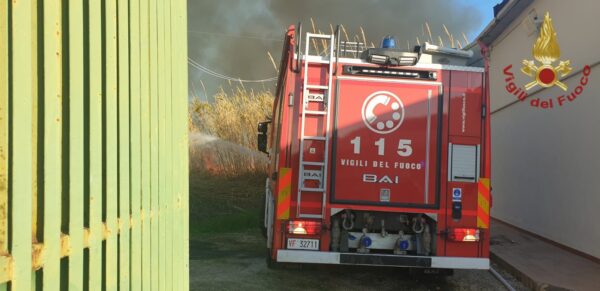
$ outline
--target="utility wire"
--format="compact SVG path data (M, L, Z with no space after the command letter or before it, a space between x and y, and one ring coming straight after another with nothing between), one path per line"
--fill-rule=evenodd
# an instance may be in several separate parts
M248 83L259 83L266 82L275 81L279 78L277 77L273 77L264 79L256 80L249 80L233 77L218 73L204 66L203 66L191 58L188 58L188 64L189 64L194 68L205 73L214 77L226 80L233 81Z
M191 66L205 73L214 77L232 81L244 82L249 83L253 83L266 82L273 81L277 80L277 77L267 78L268 79L254 80L249 80L232 77L220 74L200 65L196 64L192 62L188 62Z
M189 33L196 34L202 34L216 36L225 37L238 38L242 38L258 40L267 41L279 42L283 42L285 40L278 38L274 38L264 37L249 35L243 35L229 34L217 32L202 31L196 30L188 30Z
M189 63L194 67L197 69L202 71L208 74L219 78L227 79L231 79L234 77L229 77L215 72L201 65L197 62L192 59L189 59L188 62Z

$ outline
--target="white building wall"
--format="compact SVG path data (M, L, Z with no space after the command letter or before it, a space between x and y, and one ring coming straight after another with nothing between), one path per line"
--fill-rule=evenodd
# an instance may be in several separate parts
M492 122L492 175L493 201L492 216L570 247L600 258L600 66L596 66L600 59L600 1L594 0L563 1L557 0L538 0L528 7L496 41L491 47L490 74ZM522 59L532 59L532 48L538 32L531 33L526 20L533 9L542 20L546 11L550 12L561 49L561 60L571 60L574 72L580 70L585 64L593 65L588 85L577 99L560 107L556 103L556 97L573 91L580 80L581 72L564 82L570 87L566 93L557 87L542 90L525 101L510 105L517 98L506 92L503 70L509 63L513 65L512 72L516 78L515 83L520 87L532 80L520 72ZM530 107L529 100L538 97L542 99L555 98L554 110Z

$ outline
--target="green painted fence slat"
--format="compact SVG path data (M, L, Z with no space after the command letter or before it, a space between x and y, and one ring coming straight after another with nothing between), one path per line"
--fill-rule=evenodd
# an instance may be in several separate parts
M188 74L187 57L188 53L187 28L187 3L184 1L178 1L180 19L176 29L181 35L180 43L182 48L178 50L179 61L176 65L181 76L179 80L180 84L180 89L179 93L175 95L178 99L177 105L181 107L180 115L181 119L177 124L181 129L182 138L181 141L182 154L180 160L182 164L178 167L178 171L182 180L180 185L181 191L178 201L180 201L183 209L179 209L178 213L179 217L179 222L182 226L177 233L181 236L179 242L182 242L183 255L178 257L183 261L180 265L183 268L181 274L183 285L180 290L189 289L189 208L189 165L188 108L187 96L188 88L187 78ZM180 99L185 98L185 100Z
M141 71L141 150L142 156L141 160L142 176L142 189L141 193L142 197L142 274L142 290L151 290L151 275L150 271L151 263L150 208L150 184L151 163L150 146L150 80L150 69L149 65L150 57L150 51L149 44L150 40L149 21L149 5L148 1L140 0L140 41Z
M43 13L40 1L32 2L32 8L34 12L34 18L32 22L33 31L33 35L38 36L33 38L32 45L37 50L32 57L34 82L33 88L36 93L33 101L32 130L32 149L33 151L32 168L33 173L32 178L32 225L31 229L32 241L32 269L30 280L32 289L36 289L38 285L38 265L43 262L40 254L38 241L41 240L38 225L39 215L40 211L38 209L41 202L40 197L40 188L43 188L43 184L39 185L39 181L43 179L43 172L37 171L42 166L43 158L43 153L40 145L43 141L40 132L44 130L43 125L39 120L43 117L39 115L44 111L39 109L39 103L41 98L43 98L43 85L39 83L43 82L43 52L39 52L43 46L43 40L40 36L43 32L43 23L40 18L43 18Z
M69 257L68 275L69 281L69 290L74 291L83 290L83 272L84 222L83 214L84 202L84 120L84 37L83 22L84 9L82 1L69 0L69 13L68 18L69 28L69 91L68 95L69 103L69 187L69 232L71 251Z
M166 25L165 26L165 31L163 45L164 56L163 57L165 66L164 69L164 75L161 79L165 80L165 84L163 92L163 96L165 96L165 130L164 134L165 144L165 149L163 153L166 161L165 166L166 174L164 207L165 215L166 232L165 236L166 244L165 248L166 266L166 279L165 290L174 290L173 279L173 228L174 224L172 207L173 203L172 178L173 180L172 151L172 125L171 102L172 96L171 91L172 87L171 66L171 51L170 47L171 31L171 25ZM165 23L170 24L171 20L170 15L171 1L164 1L162 10Z
M151 271L151 290L158 290L158 272L159 246L158 241L159 233L158 220L156 219L158 215L158 195L159 177L158 172L159 166L158 143L158 80L157 75L158 73L157 60L158 53L157 48L157 0L149 0L149 62L150 84L150 179L150 217L151 253L150 257Z
M181 149L179 145L180 141L180 128L173 126L172 140L174 145L173 152L174 157L173 161L176 169L181 166L179 161ZM174 211L179 211L178 205L176 200L179 195L181 187L180 186L181 180L177 174L176 182L173 188L172 194L173 196L173 207ZM176 99L180 91L180 82L177 81L182 75L175 71L173 74L172 96ZM172 35L171 46L171 50L174 52L180 48L179 44L182 36L176 29ZM173 3L171 11L171 17L175 28L179 22L178 7L177 3ZM180 118L179 106L172 106L172 115L174 119L174 124L177 124ZM183 263L180 259L182 251L176 249L173 257L174 265L179 266ZM183 283L180 273L184 270L180 267L176 269L174 281L179 285ZM179 232L181 227L182 226L177 223L173 225L175 233L174 238L176 240L180 240ZM172 54L171 64L176 68L179 57L178 53ZM179 216L176 214L174 218L176 222L178 221Z
M44 75L43 90L43 103L38 103L38 110L43 110L44 114L43 126L44 130L43 140L38 136L38 140L43 142L43 192L37 195L43 194L43 235L44 253L43 262L44 266L43 279L44 290L59 290L60 286L59 276L60 272L61 206L62 159L62 53L62 33L61 12L62 4L60 0L49 0L44 3L43 8L44 25L43 30L44 37L43 66Z
M172 230L171 244L173 260L172 276L173 284L173 290L183 290L183 285L182 274L183 270L182 266L183 262L182 258L183 250L181 247L177 247L177 243L183 239L181 232L183 229L183 224L180 219L181 209L178 202L179 192L177 186L177 175L174 171L177 167L177 155L178 151L176 139L177 131L174 127L177 123L177 119L175 98L177 85L176 80L177 75L173 65L174 56L177 54L176 39L176 33L172 24L176 19L173 15L174 9L174 1L168 0L166 10L167 23L172 23L167 29L168 33L166 38L167 64L170 77L170 82L168 91L169 99L169 107L167 113L169 115L167 127L170 135L169 139L170 171L171 213L172 224L171 232Z
M141 131L140 127L141 123L140 108L141 94L140 90L141 88L140 79L141 75L140 44L140 0L131 0L130 5L130 20L129 24L130 30L130 76L131 80L130 91L131 98L130 105L131 134L130 139L130 149L131 201L130 199L131 207L132 226L131 237L131 291L137 291L141 290L141 268L142 264L141 255L141 223L140 219L141 211L141 140Z
M12 135L10 142L12 153L10 159L12 170L9 182L12 213L17 213L23 215L13 215L11 220L12 228L11 254L13 261L13 270L11 286L13 290L31 290L32 256L31 238L32 217L33 173L32 168L33 158L33 101L37 96L35 84L34 64L33 60L37 48L32 45L35 37L33 24L36 18L34 7L31 0L15 1L11 1L10 13L12 42L10 41L12 48L12 64L10 73L12 77L10 100L12 108L10 112L20 112L11 116Z
M90 230L89 243L89 280L88 284L90 290L99 290L102 285L102 269L103 265L102 256L102 250L103 226L102 217L103 209L102 205L103 193L103 154L102 143L103 127L102 118L103 98L104 94L102 86L103 82L102 67L102 18L98 11L102 11L102 1L98 0L90 0L88 4L89 28L88 42L89 54L89 112L89 146L88 150L89 162L89 225Z
M105 65L104 76L105 107L104 111L105 119L105 135L104 144L106 156L105 159L105 188L105 221L107 234L106 243L104 268L104 283L107 291L117 290L117 261L118 257L117 252L117 233L118 189L117 185L118 173L118 162L117 158L118 144L118 136L117 123L118 119L117 84L118 71L117 64L117 8L115 0L104 0L104 16L105 34L104 38L105 44Z
M121 0L118 3L118 81L118 107L119 157L119 268L119 291L125 291L129 290L130 278L130 175L130 149L129 145L130 139L130 97L130 92L129 41L129 1Z
M187 74L185 0L20 0L0 2L0 139L0 291L14 290L189 290L188 268L187 157Z
M158 112L158 159L157 167L158 183L158 191L156 207L156 215L159 219L155 221L158 222L158 257L157 267L159 273L164 275L159 278L157 286L153 290L166 290L166 280L168 271L168 267L166 263L166 227L167 215L165 210L166 200L165 184L166 180L165 149L165 102L166 98L165 89L165 85L164 42L164 32L165 28L163 8L164 1L159 1L155 6L156 16L157 39L156 44L156 65L155 76L157 83L157 88L158 100L156 104Z
M8 212L9 205L8 196L8 187L10 178L8 173L9 153L9 142L8 138L9 132L9 52L9 30L8 11L9 5L8 1L3 1L0 5L0 19L5 19L8 21L0 23L0 262L0 291L7 290L8 270L9 229Z
M171 191L171 207L174 214L172 227L174 232L172 240L177 241L179 240L178 233L179 228L176 214L177 208L176 200L179 190L179 175L174 174L174 182ZM174 169L179 168L178 157L179 150L178 143L178 128L172 125L171 130L171 146L172 164ZM173 265L175 266L173 279L174 283L174 289L178 289L183 282L181 282L180 273L184 270L180 267L180 263L178 260L182 251L180 248L173 248ZM174 100L178 93L178 85L177 78L181 76L174 69L172 72L171 95ZM177 3L172 1L169 13L171 19L172 27L176 28L177 22ZM171 34L170 44L171 48L170 51L175 52L179 47L178 42L179 42L177 30L178 29L174 29ZM171 107L172 124L176 125L179 118L176 105L174 103ZM169 63L174 67L176 67L177 53L172 53Z
M8 53L8 21L0 23L0 255L8 254L8 163L8 154L9 108L8 98L9 92L9 71L8 62L9 58ZM0 19L8 19L8 2L3 0L0 4Z

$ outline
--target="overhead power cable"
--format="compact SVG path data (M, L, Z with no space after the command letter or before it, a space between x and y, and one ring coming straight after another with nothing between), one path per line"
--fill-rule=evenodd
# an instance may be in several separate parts
M273 77L264 79L256 80L250 80L233 77L218 73L204 66L203 66L191 58L188 58L188 63L193 67L196 69L214 77L226 80L233 81L248 83L257 83L275 81L279 78L277 77Z
M203 31L195 30L188 30L189 33L198 34L202 34L216 36L221 37L240 38L258 40L263 41L282 42L285 40L281 38L266 37L263 37L255 35L249 35L231 34L216 32Z
M188 63L191 65L195 68L205 73L214 77L226 80L233 81L248 83L256 83L265 82L276 81L278 77L266 78L268 79L254 80L249 80L232 77L223 75L216 73L205 67L199 66L198 65L191 62Z
M215 77L227 80L235 81L248 82L265 82L277 80L277 77L267 78L268 79L254 80L249 80L228 76L215 72L210 69L199 64L192 59L189 59L189 64L193 66L195 68L203 72Z

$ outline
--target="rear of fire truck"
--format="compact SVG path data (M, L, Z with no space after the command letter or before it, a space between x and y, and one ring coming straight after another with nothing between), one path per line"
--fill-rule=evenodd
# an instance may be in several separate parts
M490 145L489 102L486 73L483 67L468 65L476 62L472 51L439 47L426 43L411 50L396 49L387 41L385 48L365 48L362 43L340 41L339 28L334 35L303 33L300 25L289 28L285 39L273 112L270 121L259 123L259 149L270 155L270 170L266 185L264 226L267 239L268 263L347 264L427 268L431 270L456 269L489 269Z

